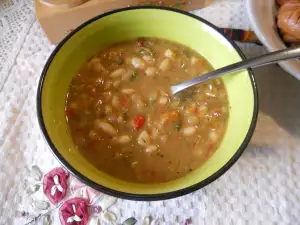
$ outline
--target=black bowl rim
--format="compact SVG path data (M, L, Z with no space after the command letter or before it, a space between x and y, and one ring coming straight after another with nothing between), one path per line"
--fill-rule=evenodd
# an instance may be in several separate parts
M56 47L48 59L42 72L38 86L37 93L37 115L39 124L45 139L57 160L74 176L82 182L96 190L115 197L131 200L144 201L149 201L164 200L179 197L191 193L204 187L213 182L227 171L238 159L242 154L249 143L255 130L258 114L258 94L255 79L252 70L247 70L252 84L254 99L254 107L251 124L243 142L239 148L229 161L216 172L207 178L191 186L178 190L164 193L154 194L135 194L118 191L109 188L98 184L87 178L68 163L62 156L56 148L50 138L45 126L42 113L42 93L44 81L49 67L55 56L63 45L77 32L89 24L99 19L119 12L143 9L148 9L165 10L181 14L195 19L211 27L223 36L235 49L243 60L247 59L237 45L233 41L226 38L223 34L218 31L216 26L205 20L193 14L172 8L152 6L138 6L136 7L132 7L117 9L97 16L87 21L75 29L64 38Z

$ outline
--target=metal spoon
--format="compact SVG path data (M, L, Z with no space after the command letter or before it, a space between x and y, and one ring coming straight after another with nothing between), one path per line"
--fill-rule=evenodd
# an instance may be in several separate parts
M296 58L300 58L300 46L296 46L298 47L293 47L278 51L273 52L254 58L247 60L241 61L237 63L229 65L211 72L205 74L194 78L191 80L186 81L177 85L171 86L171 92L173 95L183 90L200 83L213 79L220 77L220 76L241 70L245 69L258 67L263 66L269 64L275 63L279 61L291 59Z

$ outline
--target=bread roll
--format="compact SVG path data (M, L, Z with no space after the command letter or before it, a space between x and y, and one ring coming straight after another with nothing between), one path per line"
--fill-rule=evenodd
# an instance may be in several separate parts
M278 19L277 23L280 30L283 36L283 38L285 42L294 43L300 43L300 1L292 0L281 6L278 12Z

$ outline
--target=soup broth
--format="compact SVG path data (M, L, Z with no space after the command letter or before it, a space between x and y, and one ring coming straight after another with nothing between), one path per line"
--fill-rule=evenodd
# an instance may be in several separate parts
M204 83L186 90L173 97L170 93L170 86L202 74L212 70L211 65L203 57L193 50L182 45L162 39L148 38L140 39L118 44L108 48L100 52L87 62L73 79L70 85L65 111L72 138L81 153L97 168L117 178L140 183L155 183L168 181L181 177L198 168L213 154L219 146L226 129L229 111L227 94L222 80L218 79Z

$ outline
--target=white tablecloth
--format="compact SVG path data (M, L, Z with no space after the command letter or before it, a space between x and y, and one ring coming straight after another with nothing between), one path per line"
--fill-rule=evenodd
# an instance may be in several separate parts
M138 219L150 215L154 218L161 218L161 224L173 225L182 224L185 219L191 217L194 225L249 224L276 224L293 225L300 224L300 86L300 82L284 72L277 66L269 66L254 71L259 89L260 101L260 113L256 131L250 144L236 164L223 176L208 186L194 193L173 200L153 202L139 202L120 200L113 207L119 223L128 217L134 216ZM32 0L0 0L0 224L25 224L26 220L15 217L16 210L33 210L24 191L24 181L27 177L26 172L32 165L38 165L44 173L59 165L46 145L39 129L36 117L36 88L43 66L54 47L47 40L35 17L33 4ZM194 12L219 26L248 29L250 27L243 0L217 0L215 4L205 9ZM253 44L239 44L242 49L248 57L261 54L265 52L264 48ZM51 216L54 224L59 224L55 211Z

